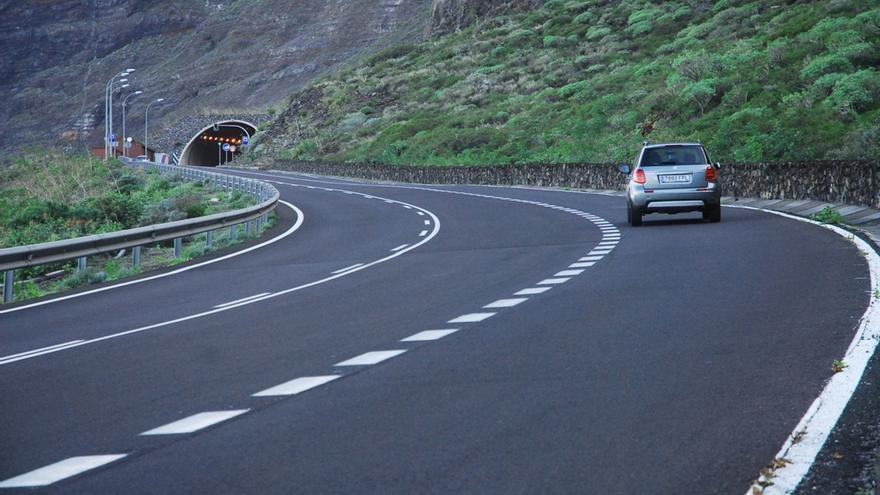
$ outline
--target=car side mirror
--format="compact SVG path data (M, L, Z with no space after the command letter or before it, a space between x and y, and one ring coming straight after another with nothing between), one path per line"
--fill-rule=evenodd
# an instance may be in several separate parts
M720 170L722 167L721 163L720 162L716 162L713 164L713 168L716 170Z
M620 164L618 168L621 173L624 174L629 175L631 172L630 166L627 164Z

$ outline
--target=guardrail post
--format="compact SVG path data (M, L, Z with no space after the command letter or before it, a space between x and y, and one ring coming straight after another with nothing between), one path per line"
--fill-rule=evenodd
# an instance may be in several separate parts
M182 239L183 238L179 237L174 239L174 256L175 258L179 258L181 256L182 252Z
M232 227L231 225L229 232L229 236L230 240L236 240L237 238L238 225L233 225Z
M4 272L4 280L3 301L5 304L12 303L14 299L14 270L9 270Z
M262 226L262 217L258 217L256 220L256 233L259 234L261 230Z
M210 230L206 232L206 247L209 248L213 247L214 233L214 232Z
M141 263L141 246L135 246L132 251L132 263L133 267L139 267Z
M84 256L77 259L77 271L82 271L87 269L87 257Z
M246 236L251 234L251 226L252 222L251 221L247 221L246 223L245 221L245 234Z

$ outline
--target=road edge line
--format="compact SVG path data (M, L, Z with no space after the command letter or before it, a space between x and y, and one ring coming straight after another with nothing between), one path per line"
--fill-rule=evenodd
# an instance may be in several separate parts
M301 210L287 201L279 200L279 202L292 209L297 216L294 225L284 232L277 236L255 245L238 250L223 256L196 263L170 271L133 280L122 280L118 283L73 294L65 295L42 301L6 309L0 309L0 315L55 303L106 291L113 290L178 274L245 254L274 243L291 235L303 225L304 216Z
M870 284L867 309L861 317L855 334L842 359L847 366L841 372L835 373L808 409L779 451L770 467L760 475L747 491L745 495L788 495L794 492L808 472L844 411L860 382L868 363L875 353L880 341L880 299L875 298L873 294L880 289L880 255L868 243L851 232L840 227L777 211L738 205L724 205L731 208L738 208L764 212L815 225L832 231L854 244L867 262L870 276Z

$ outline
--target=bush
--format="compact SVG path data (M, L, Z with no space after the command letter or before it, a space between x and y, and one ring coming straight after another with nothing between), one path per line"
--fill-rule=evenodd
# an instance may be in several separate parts
M839 113L846 115L866 109L877 99L880 92L880 74L873 68L860 71L840 78L835 84L829 99Z
M589 81L580 81L568 84L562 87L557 90L557 96L564 99L568 98L589 88L590 86Z

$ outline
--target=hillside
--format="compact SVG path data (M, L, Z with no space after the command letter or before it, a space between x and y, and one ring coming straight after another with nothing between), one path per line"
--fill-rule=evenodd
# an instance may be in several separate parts
M104 121L104 89L108 79L126 67L137 68L131 89L143 89L147 94L130 100L129 128L135 136L143 132L144 108L149 98L165 97L168 102L150 109L150 129L159 130L186 115L244 110L248 113L263 112L297 88L357 58L392 43L422 39L430 14L431 0L218 0L187 2L134 0L44 1L0 1L4 15L0 19L0 68L4 75L0 80L0 150L34 143L81 142L91 139L101 143ZM122 118L118 105L114 116Z
M754 161L816 158L876 157L880 151L880 12L877 3L851 0L767 3L739 0L661 2L589 0L551 0L527 12L482 16L463 28L414 44L400 44L368 58L361 64L290 95L288 106L269 128L266 150L272 155L285 158L383 162L393 164L494 164L544 162L595 162L630 160L640 141L700 140L721 160Z

